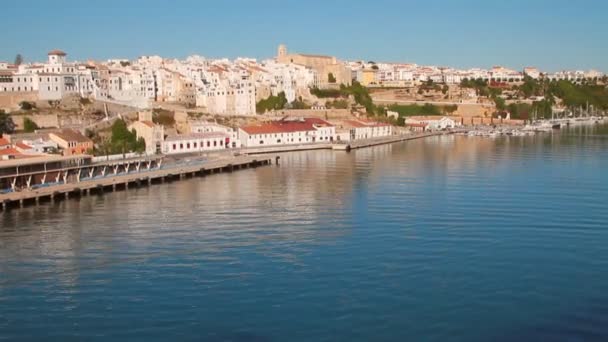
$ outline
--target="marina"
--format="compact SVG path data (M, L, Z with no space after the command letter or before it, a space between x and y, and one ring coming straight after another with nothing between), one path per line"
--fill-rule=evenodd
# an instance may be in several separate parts
M472 128L472 129L460 130L457 134L473 137L486 137L495 138L501 136L524 136L533 135L539 133L550 133L567 127L588 126L600 125L607 122L605 117L590 117L588 118L579 118L575 119L569 118L549 120L538 120L524 126L477 126Z

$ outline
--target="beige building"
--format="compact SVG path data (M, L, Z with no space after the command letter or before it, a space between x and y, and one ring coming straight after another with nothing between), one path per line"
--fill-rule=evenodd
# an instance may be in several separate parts
M80 133L74 130L70 129L65 129L55 132L49 133L49 138L59 146L63 151L63 155L69 156L70 155L85 154L94 147L92 140L84 136Z
M296 54L289 54L285 45L281 45L278 47L277 62L286 64L291 63L306 66L316 71L318 79L318 83L321 88L326 88L341 85L339 84L350 85L352 82L352 72L345 64L337 60L336 57L318 55Z
M156 124L152 121L152 112L139 112L139 120L132 123L129 127L130 130L135 130L138 138L143 138L145 142L145 152L149 155L161 153L162 145L164 138L164 126Z

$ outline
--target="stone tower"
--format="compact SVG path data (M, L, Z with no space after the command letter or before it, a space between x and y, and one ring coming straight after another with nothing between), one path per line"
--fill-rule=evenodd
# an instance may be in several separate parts
M283 44L282 44L278 46L277 53L277 57L280 59L286 56L287 54L287 47Z

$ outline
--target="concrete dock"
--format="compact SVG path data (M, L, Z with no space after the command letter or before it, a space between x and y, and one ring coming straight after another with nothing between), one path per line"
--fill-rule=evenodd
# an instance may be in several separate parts
M331 146L333 150L351 151L352 149L356 149L394 143L411 140L447 134L451 134L452 132L447 131L445 132L440 132L418 133L403 135L395 135L387 137L368 139L357 140L352 142L344 143L337 143Z
M51 201L86 195L93 193L100 194L106 191L114 191L118 189L127 189L131 186L136 187L149 185L162 182L190 177L198 177L221 172L230 172L265 165L272 164L272 157L238 156L229 158L224 158L195 165L175 165L175 167L168 166L163 168L142 172L136 172L77 182L71 182L28 190L18 191L0 194L0 202L3 210L13 207L36 204L42 201Z

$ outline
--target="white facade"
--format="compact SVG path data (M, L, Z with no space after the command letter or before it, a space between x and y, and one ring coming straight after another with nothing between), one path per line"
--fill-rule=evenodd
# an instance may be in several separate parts
M340 140L346 140L351 141L355 140L368 139L378 138L390 136L392 135L392 125L375 122L358 120L350 120L344 122L348 127L348 136L343 133L340 136Z
M293 145L315 143L332 143L336 138L336 132L334 126L320 119L296 119L294 120L282 120L255 126L248 126L239 128L238 135L240 141L243 147L261 147L270 146Z
M162 150L163 154L179 154L205 152L223 150L229 148L233 145L229 135L222 133L214 132L212 133L192 133L184 135L169 137L163 142Z

